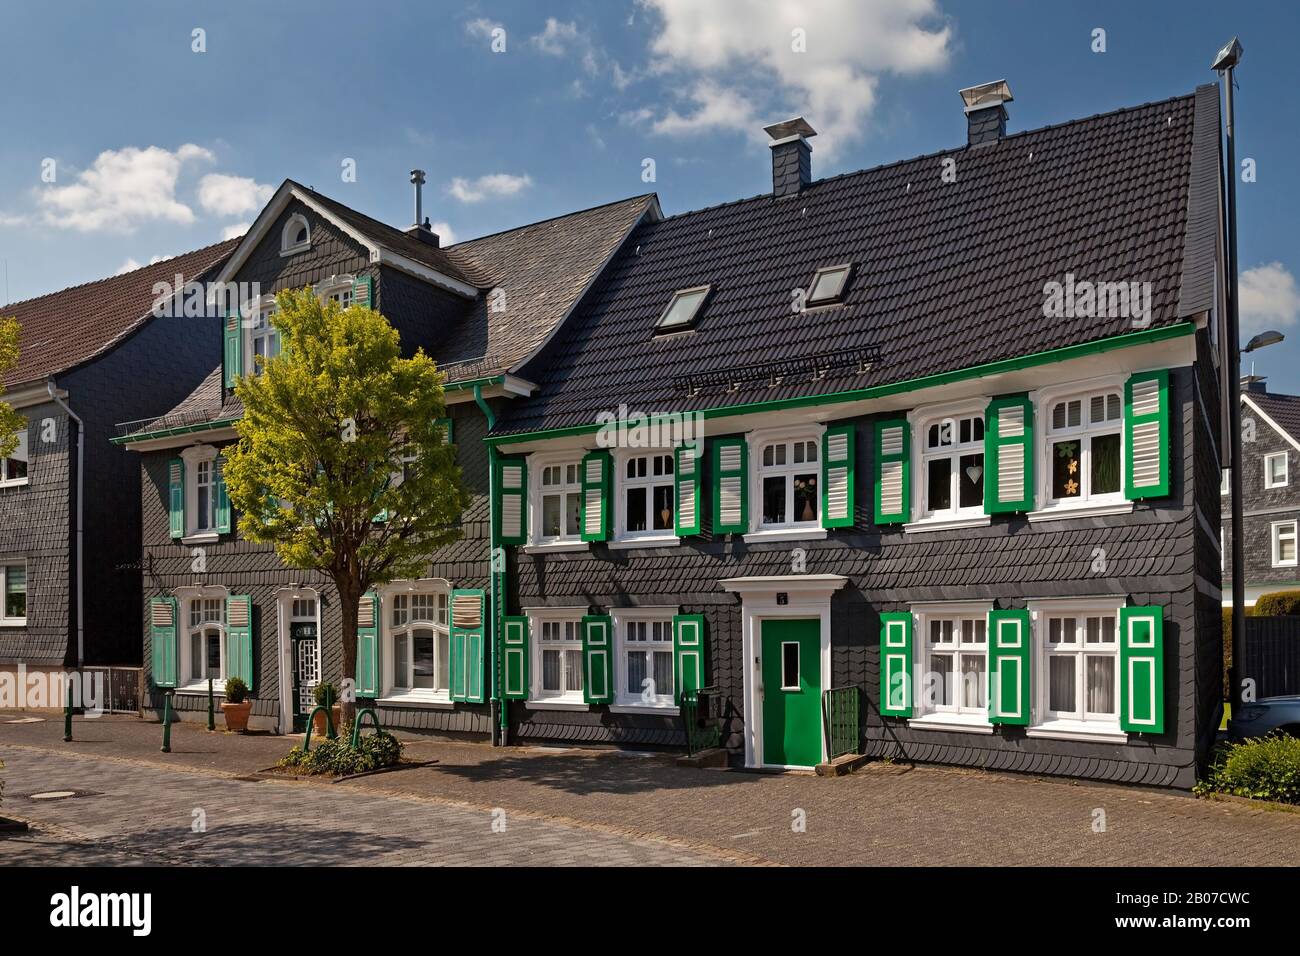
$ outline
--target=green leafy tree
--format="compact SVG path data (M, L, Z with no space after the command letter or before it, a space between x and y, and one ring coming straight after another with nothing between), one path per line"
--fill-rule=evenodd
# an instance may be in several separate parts
M17 446L19 430L26 426L26 421L7 403L3 401L4 387L0 383L0 459L13 453ZM17 364L19 353L19 324L16 319L0 319L0 381Z
M280 293L272 321L281 338L281 354L262 363L259 375L246 375L235 384L245 412L237 427L239 442L227 451L223 472L230 501L240 512L239 531L246 540L273 544L279 557L290 566L322 572L335 584L343 623L343 677L355 681L358 604L372 586L427 573L431 551L460 537L459 519L470 498L439 420L445 413L442 376L422 350L411 358L401 358L398 333L380 313L356 305L343 310L335 302L321 303L309 289ZM342 701L346 721L355 715L354 698Z

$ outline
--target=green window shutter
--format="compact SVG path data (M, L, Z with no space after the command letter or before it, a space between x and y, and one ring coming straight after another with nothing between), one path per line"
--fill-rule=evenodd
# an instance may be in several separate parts
M705 620L703 614L678 614L673 617L674 689L675 704L680 705L683 692L697 691L705 685Z
M1127 380L1125 391L1125 496L1132 500L1169 495L1169 370L1136 373Z
M242 362L243 358L242 339L242 328L239 310L227 314L224 321L224 364L223 383L225 388L232 389L238 377L242 375Z
M168 471L169 530L171 539L179 539L185 536L185 490L184 481L185 467L183 459L179 458L169 460Z
M362 276L355 279L353 285L353 304L367 308L371 308L372 298L372 290L373 276Z
M912 645L913 623L911 612L888 612L880 614L880 711L883 716L911 717L913 713L913 668Z
M176 687L177 618L177 600L173 597L150 598L151 677L156 686L165 688Z
M224 480L224 468L226 459L221 454L214 459L213 472L213 493L215 497L216 529L217 533L229 533L232 529L232 511Z
M612 460L609 452L603 450L590 453L583 458L581 464L581 540L588 542L604 541L609 537L611 504Z
M698 535L701 531L700 496L701 480L701 462L695 445L682 445L675 450L674 475L675 497L675 533L679 536Z
M484 589L454 589L451 594L450 634L451 698L455 700L480 703L485 700L484 687Z
M822 525L826 528L853 527L855 515L855 470L854 466L855 444L855 427L850 425L826 429L822 439Z
M613 702L613 631L612 618L607 615L584 615L581 622L583 658L583 686L584 700L589 704L607 704Z
M374 698L380 694L380 672L379 631L380 615L378 594L368 591L360 599L357 617L357 635L355 676L357 697Z
M521 545L527 542L527 464L523 458L498 458L496 465L497 506L494 510L493 518L496 541L500 545Z
M985 481L984 510L986 514L1022 512L1034 510L1034 483L1033 404L1028 398L999 398L991 401L986 410L985 439Z
M1120 644L1119 648L1120 688L1120 726L1125 732L1164 733L1163 647L1163 608L1156 606L1128 606L1120 609Z
M455 444L453 419L449 417L444 417L436 420L437 425L442 429L445 444Z
M717 534L738 533L743 534L748 531L748 444L744 438L717 439L713 445L713 532Z
M227 677L240 677L252 692L254 685L253 658L252 610L251 595L229 595L226 604L226 663Z
M507 700L525 700L529 697L530 683L530 668L529 621L526 616L502 616L502 634L503 698Z
M905 522L910 519L910 426L905 418L876 421L874 428L874 521L878 526Z
M1011 725L1029 725L1031 713L1031 653L1032 631L1030 612L1025 609L990 610L988 618L989 662L988 668L989 678L988 693L990 722Z

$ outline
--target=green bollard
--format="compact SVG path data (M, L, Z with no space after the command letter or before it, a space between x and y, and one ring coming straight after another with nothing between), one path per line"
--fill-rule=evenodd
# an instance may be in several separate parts
M73 689L71 682L68 683L67 702L65 709L64 722L64 734L63 738L64 742L72 742L72 731Z
M161 752L166 753L171 753L170 742L171 708L172 692L168 691L165 695L163 722L163 740Z
M338 737L337 729L334 725L332 717L332 707L334 703L332 689L327 689L325 694L326 702L326 714L327 730L326 737L330 740L336 740Z
M207 729L210 731L215 731L215 720L213 682L211 675L208 679L208 718Z

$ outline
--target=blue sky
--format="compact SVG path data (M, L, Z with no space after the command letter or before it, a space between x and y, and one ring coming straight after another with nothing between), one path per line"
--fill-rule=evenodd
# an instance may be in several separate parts
M411 221L410 167L428 170L424 209L446 234L463 239L653 189L669 214L770 190L762 124L802 112L822 134L813 141L814 176L824 176L961 145L965 133L957 88L1005 76L1015 92L1009 128L1016 131L1179 94L1215 78L1207 66L1220 44L1238 33L1247 51L1238 73L1239 156L1255 159L1258 181L1239 185L1244 320L1254 328L1281 328L1289 341L1256 354L1256 369L1276 390L1300 393L1300 255L1295 238L1300 198L1294 163L1300 152L1300 14L1295 3L1087 3L817 0L573 0L569 2L210 2L50 3L14 0L1 39L8 135L0 138L0 284L0 302L23 299L216 241L253 218L264 197L287 176L402 227ZM356 160L356 182L341 181L344 159ZM641 181L644 159L654 159L655 183ZM1105 53L1092 52L1097 28L1105 31ZM491 50L496 29L504 29L505 52ZM46 159L54 159L55 182L41 180ZM193 51L195 29L202 29L207 52ZM803 30L805 50L793 51L794 30Z

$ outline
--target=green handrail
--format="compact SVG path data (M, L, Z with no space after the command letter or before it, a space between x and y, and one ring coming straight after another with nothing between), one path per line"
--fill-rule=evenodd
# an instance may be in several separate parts
M383 732L379 722L376 711L372 708L365 708L358 713L353 724L349 747L354 750L358 748L360 737L360 731L366 715L370 716L373 722L376 734Z
M171 753L170 742L172 691L168 690L164 695L163 734L163 740L161 752L166 753Z

